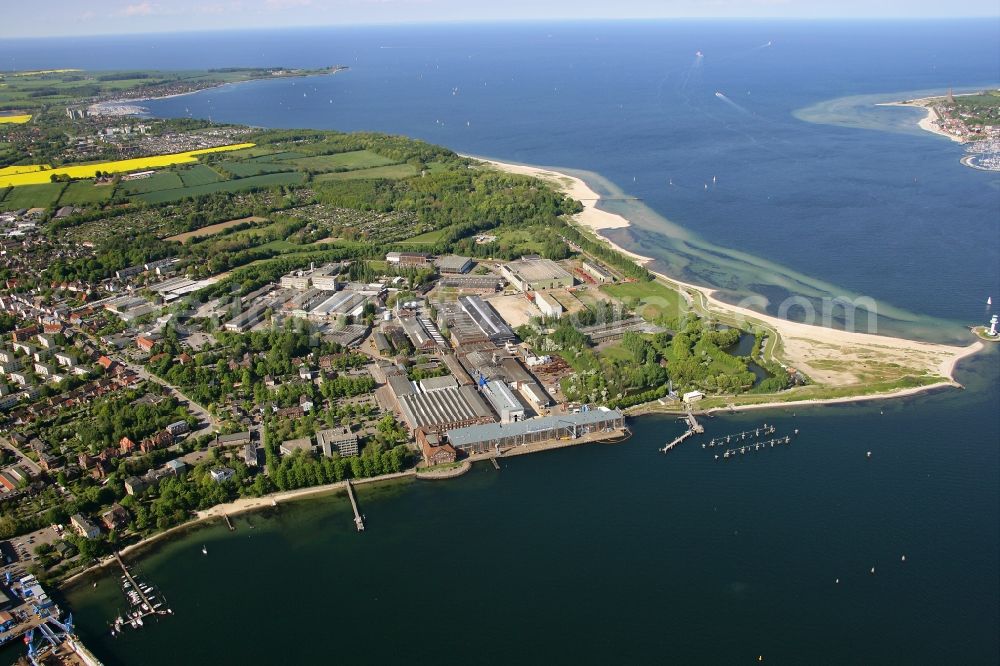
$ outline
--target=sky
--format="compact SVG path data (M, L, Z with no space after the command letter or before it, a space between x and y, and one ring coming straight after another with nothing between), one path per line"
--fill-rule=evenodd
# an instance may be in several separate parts
M336 25L471 21L581 19L673 18L785 18L796 19L839 18L955 18L1000 16L1000 0L789 0L279 0L43 0L39 2L5 2L0 23L0 38L103 34L136 34L140 33Z

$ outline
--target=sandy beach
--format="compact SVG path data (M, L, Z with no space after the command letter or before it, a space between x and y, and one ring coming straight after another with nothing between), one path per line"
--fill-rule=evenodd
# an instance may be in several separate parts
M958 361L980 350L983 344L978 341L964 347L959 347L863 333L851 332L785 320L724 302L717 298L715 290L685 282L654 272L657 278L702 301L706 310L742 320L748 324L762 325L778 333L783 347L781 356L784 362L802 371L816 383L832 387L862 386L873 381L873 375L879 369L895 365L926 376L941 378L939 382L915 388L870 395L860 395L856 398L837 398L820 402L838 402L909 395L944 385L958 386L954 379L954 369ZM631 224L626 218L597 208L600 196L581 179L551 169L483 160L494 167L513 173L539 177L557 185L569 196L581 201L585 210L573 218L575 222L592 230L612 247L644 265L653 259L626 250L600 234L601 230L626 228Z
M925 111L925 117L918 121L918 126L922 129L937 135L946 137L955 142L960 143L966 143L965 140L941 129L937 124L939 117L936 111L931 104L934 100L940 99L940 97L934 97L906 101L881 103L876 106L890 106L920 108Z

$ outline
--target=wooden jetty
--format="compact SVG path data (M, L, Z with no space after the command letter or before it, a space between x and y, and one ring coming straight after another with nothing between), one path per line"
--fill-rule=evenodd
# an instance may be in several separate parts
M134 619L141 627L141 618L151 615L164 615L173 614L169 608L162 609L158 609L156 600L150 598L144 590L140 582L135 579L122 559L119 552L115 552L115 558L124 573L123 577L131 589L138 597L141 603L135 614L129 613L128 618L125 622L130 622ZM115 628L120 629L124 623L119 618L119 625Z
M699 424L693 413L689 412L686 415L684 420L686 421L691 431L696 434L700 434L704 433L704 427Z
M229 515L224 513L224 518L227 525L230 531L235 531L235 528L229 516Z
M347 482L347 490L354 514L354 519L357 530L360 532L365 530L364 520L359 511L357 503L354 494L352 485L350 479Z
M704 432L704 427L700 425L692 413L688 412L684 418L688 428L685 432L660 449L661 453L667 453L690 437L696 434L700 434Z
M490 460L496 470L500 472L501 468L498 462L495 457L491 457Z

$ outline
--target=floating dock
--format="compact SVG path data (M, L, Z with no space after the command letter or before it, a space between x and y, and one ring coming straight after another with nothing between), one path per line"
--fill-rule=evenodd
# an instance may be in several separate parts
M365 530L364 520L359 511L357 503L354 494L352 485L349 479L347 482L347 491L352 507L354 514L354 519L357 530L360 532Z
M763 451L778 446L791 444L792 438L791 434L786 436L774 438L769 440L750 443L734 448L725 450L722 455L715 454L715 460L727 459L741 455Z
M235 531L235 528L228 514L223 514L224 516L225 521L230 531Z
M134 628L143 627L143 618L154 615L168 615L174 612L168 608L160 608L165 604L153 597L153 592L160 593L151 586L143 583L135 578L121 558L120 554L116 552L115 557L123 572L122 581L122 588L134 610L127 613L124 618L119 616L114 624L113 635L122 630L127 623Z
M500 472L501 468L498 462L495 457L491 457L490 460L496 470Z
M764 436L775 434L775 426L765 423L760 427L753 429L712 439L707 443L703 444L703 448L713 448L719 446L724 446L733 442L745 441L749 438L754 439Z

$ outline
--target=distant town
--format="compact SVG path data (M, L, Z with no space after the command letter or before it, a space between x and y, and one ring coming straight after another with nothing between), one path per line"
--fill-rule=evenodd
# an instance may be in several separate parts
M979 93L956 95L949 90L947 96L913 101L905 104L919 106L928 109L927 128L967 144L966 155L962 160L963 164L975 168L994 171L1000 169L1000 90L984 91Z

